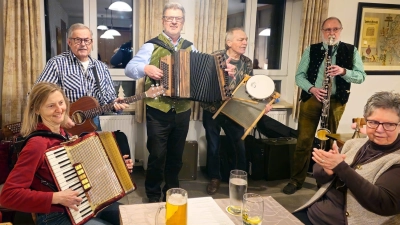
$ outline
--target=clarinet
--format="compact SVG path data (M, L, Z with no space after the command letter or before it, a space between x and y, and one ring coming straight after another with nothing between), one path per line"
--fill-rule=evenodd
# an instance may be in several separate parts
M331 133L328 128L329 109L330 107L330 100L332 85L332 77L328 75L328 69L331 65L332 55L332 51L335 37L333 36L329 36L328 47L327 51L325 53L326 63L325 74L323 82L323 88L326 92L326 96L323 98L322 103L322 107L320 121L320 129L317 130L316 134L316 138L319 139L320 143L320 148L324 150L326 146L326 142L329 138L326 136Z

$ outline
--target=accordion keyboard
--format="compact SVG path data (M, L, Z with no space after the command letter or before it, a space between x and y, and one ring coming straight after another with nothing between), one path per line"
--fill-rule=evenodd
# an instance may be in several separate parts
M46 155L51 166L53 170L53 172L61 190L66 190L70 188L71 189L79 192L78 196L82 198L82 202L78 207L78 211L68 208L75 223L77 224L84 220L87 216L94 214L92 210L87 197L75 171L73 167L71 162L68 157L65 148L62 147L54 151L47 152Z

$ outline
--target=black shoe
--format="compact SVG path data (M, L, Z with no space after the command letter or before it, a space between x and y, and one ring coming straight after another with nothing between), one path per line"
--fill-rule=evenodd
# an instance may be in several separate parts
M213 195L214 194L219 190L220 184L220 180L218 179L212 179L210 183L207 186L207 192L209 195Z
M295 193L296 191L302 188L303 187L298 187L295 185L291 183L288 183L283 189L283 193L287 194L288 195Z
M160 202L160 199L155 197L150 198L148 199L148 203L153 203Z

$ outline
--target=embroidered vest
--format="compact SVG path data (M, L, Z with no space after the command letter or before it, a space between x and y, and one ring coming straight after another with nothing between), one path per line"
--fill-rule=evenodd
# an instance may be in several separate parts
M157 98L146 98L145 103L149 106L157 109L166 113L172 108L176 108L175 109L177 113L185 112L191 108L190 102L192 101L186 99L182 99L166 97L161 96ZM171 54L170 50L167 49L159 45L154 44L154 49L149 64L155 66L159 69L160 62L160 58L165 56ZM161 33L157 38L163 42L167 46L172 49L174 48L168 39ZM151 79L147 75L145 85L145 90L149 89L152 83ZM178 51L182 46L185 39L181 38L178 44L177 49ZM185 49L191 52L191 46Z
M310 60L309 67L307 73L307 79L311 84L315 85L316 80L318 76L319 67L320 67L325 57L325 51L322 43L310 45ZM340 42L338 46L336 57L336 65L349 70L352 70L353 66L353 62L354 46L346 43ZM336 89L336 93L333 97L340 101L342 105L346 104L348 100L350 92L351 83L349 83L339 76L335 76ZM302 90L301 97L300 97L303 102L307 101L312 95L306 91Z

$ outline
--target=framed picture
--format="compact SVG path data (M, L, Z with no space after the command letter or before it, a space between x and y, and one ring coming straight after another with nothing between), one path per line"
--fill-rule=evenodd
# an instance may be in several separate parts
M390 4L359 3L358 8L356 25L355 38L354 42L362 58L365 70L368 75L400 75L400 5Z

